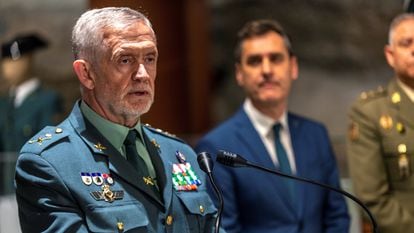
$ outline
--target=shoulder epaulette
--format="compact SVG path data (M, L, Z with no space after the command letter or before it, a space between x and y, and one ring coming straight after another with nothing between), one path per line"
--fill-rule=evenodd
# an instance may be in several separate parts
M36 154L40 154L43 151L49 147L54 143L68 136L69 133L64 131L62 128L58 127L47 126L36 135L31 138L23 147L21 151L21 153L25 153L27 152Z
M155 133L160 134L165 136L176 140L181 142L186 143L183 139L179 138L175 135L168 132L160 129L158 128L154 128L150 125L149 124L145 124L144 127Z
M383 97L387 95L387 90L385 89L381 86L378 87L378 88L374 90L366 91L362 92L359 97L359 100L364 101L366 101L374 99L381 97Z

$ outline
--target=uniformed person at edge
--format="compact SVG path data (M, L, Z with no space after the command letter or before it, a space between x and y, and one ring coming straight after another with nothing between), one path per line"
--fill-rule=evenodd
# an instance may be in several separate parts
M35 56L37 52L44 49L48 46L48 41L35 33L25 33L19 34L8 40L3 42L1 46L0 59L0 65L1 75L5 82L3 83L9 87L6 93L0 97L0 195L12 194L14 190L13 182L15 163L18 152L24 144L27 141L36 133L47 125L58 123L57 119L60 117L63 110L61 97L55 91L44 88L40 80L35 73Z
M36 52L47 47L48 43L45 39L34 33L27 33L25 34L20 34L2 44L1 57L0 63L2 76L10 87L6 96L1 96L0 101L0 126L1 130L0 151L13 152L18 152L26 141L45 126L57 123L55 121L63 110L61 99L55 91L43 88L40 81L34 73L35 57Z
M350 172L356 194L368 207L372 212L378 223L378 230L382 233L414 233L414 178L413 173L414 149L414 14L406 13L396 17L391 24L389 32L389 41L384 50L388 64L393 68L395 76L389 83L387 87L363 93L353 105L349 114L350 121L347 148Z
M16 190L22 232L102 232L197 233L212 232L217 211L207 193L205 176L198 166L195 152L185 143L171 135L141 124L140 116L149 110L153 102L158 53L156 37L149 20L142 14L129 8L110 7L99 9L89 10L80 17L73 29L72 42L75 59L73 67L81 86L81 100L76 103L69 117L56 127L46 127L30 140L21 150L16 169Z

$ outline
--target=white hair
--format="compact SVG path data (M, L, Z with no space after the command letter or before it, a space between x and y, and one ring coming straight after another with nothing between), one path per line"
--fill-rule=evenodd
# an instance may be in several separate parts
M122 29L138 21L143 21L153 32L152 26L148 18L143 14L137 11L127 7L105 7L107 8L93 9L83 13L77 21L72 32L72 51L75 59L86 59L93 63L97 62L97 58L100 52L104 51L104 46L102 42L104 39L104 31L109 28Z
M403 22L409 20L414 20L414 14L412 13L404 13L395 17L392 21L390 25L388 36L388 44L391 45L393 39L395 28Z

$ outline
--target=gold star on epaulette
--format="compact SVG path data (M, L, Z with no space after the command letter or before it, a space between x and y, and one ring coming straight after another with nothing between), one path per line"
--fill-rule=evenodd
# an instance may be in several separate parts
M156 130L156 131L166 135L170 137L174 137L174 138L177 136L166 131L162 130L158 128L154 130Z
M105 150L106 150L106 147L101 144L102 143L98 143L93 146L100 151Z
M48 133L47 135L46 133L44 137L38 137L37 139L31 140L27 143L31 144L36 142L40 145L42 145L43 141L46 140L50 140L52 136L52 135Z
M168 132L164 131L165 134L171 137L178 137L174 134L172 134Z
M366 92L362 92L360 95L360 97L363 101L364 100L368 98L368 94Z
M386 91L382 86L378 86L376 90L365 91L360 94L360 99L363 100L368 100L370 99L379 97L384 95L385 93L386 95Z

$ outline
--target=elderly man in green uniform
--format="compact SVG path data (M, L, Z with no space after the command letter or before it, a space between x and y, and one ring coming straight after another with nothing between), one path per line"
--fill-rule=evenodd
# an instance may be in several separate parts
M386 88L380 88L375 91L361 93L360 97L353 105L350 112L349 140L347 146L350 171L356 194L370 209L378 221L379 233L410 233L414 232L414 132L414 14L405 13L396 17L391 24L389 32L389 41L384 50L388 64L393 68L395 75Z
M158 53L156 36L149 21L143 14L129 8L110 7L88 11L79 18L73 30L72 41L74 56L73 68L80 82L82 99L76 103L70 116L56 127L46 127L28 142L21 150L16 169L16 192L22 232L106 232L191 233L213 232L217 211L207 193L205 176L198 166L195 152L184 142L166 133L141 124L140 116L149 110L153 102Z

